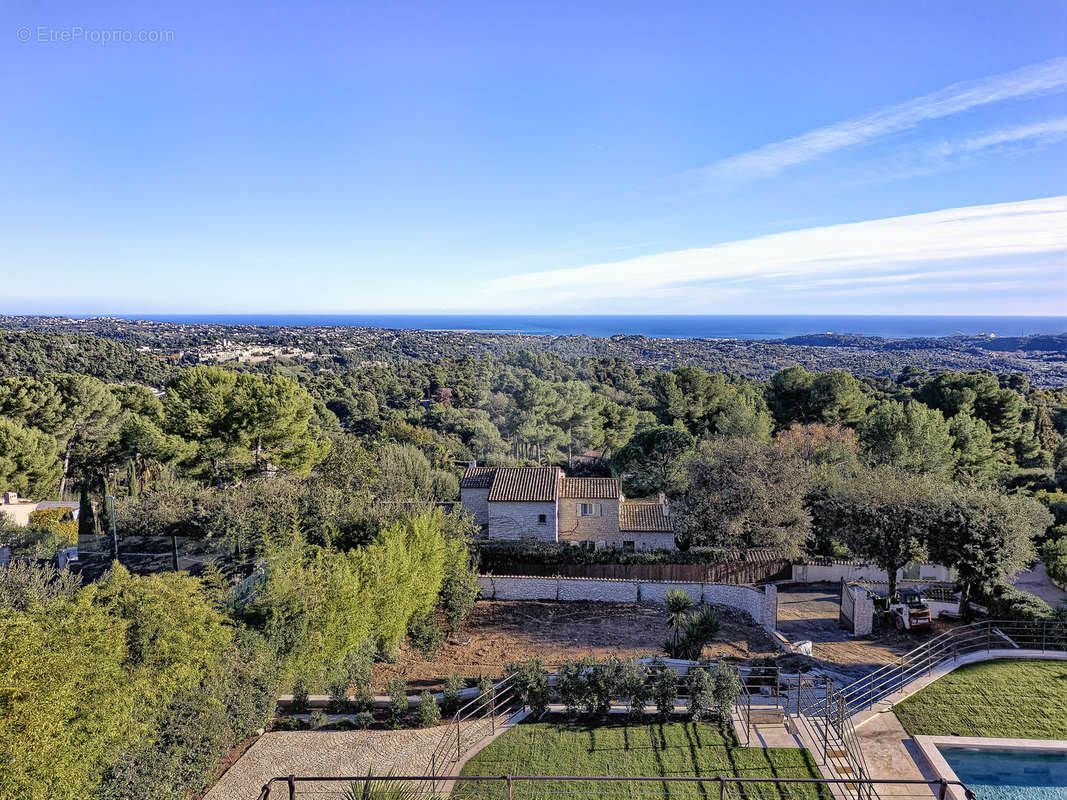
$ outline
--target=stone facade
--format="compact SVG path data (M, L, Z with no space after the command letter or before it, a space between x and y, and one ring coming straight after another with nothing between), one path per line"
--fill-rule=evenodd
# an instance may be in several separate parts
M489 539L508 541L530 540L556 542L558 537L557 510L557 501L551 502L498 502L488 503Z
M473 515L475 524L481 527L488 526L489 522L488 496L489 488L463 488L461 492L461 503L464 510Z
M613 478L570 478L559 467L479 467L472 462L460 482L462 506L482 529L487 539L510 541L529 540L557 542L597 549L614 548L641 550L676 549L666 502L628 501L623 497L618 481Z
M626 580L483 575L479 579L482 598L501 600L535 600L633 602L649 604L663 604L667 589L679 589L686 592L698 603L712 603L729 606L744 612L766 629L774 630L777 620L776 588L772 585L758 587L711 583L679 583L652 581L630 581Z
M622 537L619 531L618 515L619 499L581 499L561 498L558 503L559 527L559 541L574 544L592 542L596 548L613 547L622 547ZM582 515L582 505L593 514Z

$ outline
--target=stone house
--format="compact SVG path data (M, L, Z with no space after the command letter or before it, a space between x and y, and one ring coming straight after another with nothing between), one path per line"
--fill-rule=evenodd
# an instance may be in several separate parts
M618 480L611 478L568 478L559 467L480 467L471 463L460 482L462 504L490 540L560 542L591 549L618 548L637 550L675 549L674 536L667 502L629 501L623 496Z

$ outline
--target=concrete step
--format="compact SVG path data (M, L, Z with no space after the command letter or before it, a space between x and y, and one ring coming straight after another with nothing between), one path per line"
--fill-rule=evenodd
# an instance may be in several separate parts
M750 720L752 724L780 724L784 722L785 716L782 709L774 708L757 709L753 708L750 715Z

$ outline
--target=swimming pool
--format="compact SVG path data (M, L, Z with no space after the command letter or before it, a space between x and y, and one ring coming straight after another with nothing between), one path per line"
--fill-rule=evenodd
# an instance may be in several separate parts
M938 745L937 749L961 781L973 791L979 800L1067 800L1067 751Z

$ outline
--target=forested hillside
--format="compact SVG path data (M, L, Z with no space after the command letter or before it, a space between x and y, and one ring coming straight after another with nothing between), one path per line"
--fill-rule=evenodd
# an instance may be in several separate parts
M983 368L998 373L1023 373L1039 388L1067 384L1067 335L999 338L962 336L937 338L892 339L832 334L820 334L775 341L692 339L654 339L644 336L623 335L605 338L452 331L391 330L370 328L305 326L297 327L170 323L102 318L0 317L0 329L96 336L122 343L163 360L213 363L226 360L299 366L316 371L342 371L375 363L387 364L488 355L502 356L520 351L555 354L563 358L621 358L635 367L666 369L689 366L765 380L782 368L798 364L814 371L844 369L858 375L892 375L907 369L970 371Z
M929 558L957 567L961 590L1008 616L1047 618L1057 612L1005 583L1044 552L1054 564L1067 549L1067 390L1033 385L1026 374L906 368L874 375L785 365L765 379L663 362L665 350L636 358L575 356L509 347L497 352L431 354L415 347L388 361L312 353L307 340L278 346L304 349L259 360L200 365L140 330L129 340L26 331L5 334L0 383L0 489L40 499L78 497L82 511L78 524L45 514L27 528L5 527L1 532L20 564L0 572L0 736L0 798L183 797L190 787L204 786L224 750L268 721L278 691L367 692L372 661L394 659L405 637L431 653L447 631L458 631L474 600L477 547L469 517L434 507L458 498L458 478L466 464L558 464L574 475L617 475L630 498L665 492L681 549L768 547L786 558L804 554L868 558L892 572L909 560ZM178 536L217 540L230 555L196 574L132 575L119 566L89 584L36 562L76 536L113 529L121 546L126 537ZM419 338L393 332L396 347Z

